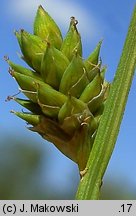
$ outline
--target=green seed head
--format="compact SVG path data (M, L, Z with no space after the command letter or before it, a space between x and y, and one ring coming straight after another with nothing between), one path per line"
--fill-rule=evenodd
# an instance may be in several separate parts
M81 38L77 28L77 20L73 17L71 17L70 26L63 40L59 27L47 12L39 5L34 23L34 34L31 34L23 30L15 33L23 55L23 59L29 66L28 68L18 65L7 59L7 61L10 67L10 73L17 82L22 92L29 99L23 99L12 97L11 98L27 110L27 112L13 112L19 117L32 125L31 130L37 132L45 139L51 142L63 153L78 164L80 171L84 169L96 135L99 123L109 91L109 83L105 81L104 77L105 73L105 67L102 67L99 59L99 55L102 41L100 41L93 52L92 52L87 59L83 59L82 54L82 47Z

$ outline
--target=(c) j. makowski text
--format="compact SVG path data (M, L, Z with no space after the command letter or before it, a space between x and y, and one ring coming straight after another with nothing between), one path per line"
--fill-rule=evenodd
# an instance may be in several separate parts
M24 212L28 212L26 211L33 212L37 212L35 213L42 212L71 212L75 213L73 212L78 212L78 204L62 205L51 205L43 204L45 205L34 204L30 204L30 208L29 210L25 208L25 206L26 205L22 204L22 207L18 210L23 213Z

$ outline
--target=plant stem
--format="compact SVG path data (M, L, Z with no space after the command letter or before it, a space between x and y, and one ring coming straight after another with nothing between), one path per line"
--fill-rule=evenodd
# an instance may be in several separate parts
M103 115L102 115L100 123L94 143L89 158L87 165L87 171L85 175L81 181L80 181L76 197L76 199L87 200L89 199L94 200L99 199L99 195L102 182L102 179L109 161L113 151L119 130L124 111L132 81L135 69L136 63L136 6L135 6L128 32L120 60L111 88L109 96L107 100Z

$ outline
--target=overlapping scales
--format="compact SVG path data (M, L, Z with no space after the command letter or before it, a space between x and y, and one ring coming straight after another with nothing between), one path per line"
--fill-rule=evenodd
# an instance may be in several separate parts
M22 58L31 68L26 68L14 63L8 59L7 61L10 67L10 74L14 77L22 91L27 98L23 99L12 97L15 101L28 110L27 112L13 112L19 117L23 119L33 126L28 128L38 133L45 139L55 144L58 149L78 164L80 171L84 169L86 165L88 157L92 147L99 123L104 107L105 102L107 98L109 89L109 83L104 80L105 67L103 69L99 60L100 47L102 42L100 41L93 52L89 56L86 60L83 59L82 54L82 47L81 38L77 28L77 21L73 16L71 19L68 31L63 39L59 28L55 22L45 10L40 6L39 6L34 23L34 33L31 34L23 30L15 33L22 52Z

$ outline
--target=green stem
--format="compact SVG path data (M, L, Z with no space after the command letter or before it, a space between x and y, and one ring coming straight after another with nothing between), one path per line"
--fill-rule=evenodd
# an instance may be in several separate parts
M122 54L111 88L109 96L107 100L104 112L101 118L100 124L98 130L93 147L91 151L87 165L87 171L85 175L81 181L80 181L76 197L76 199L87 200L89 199L94 200L99 199L99 195L102 182L102 179L109 161L114 148L123 115L125 108L134 73L136 64L136 6L135 6L132 18L130 24L128 32L124 46Z

